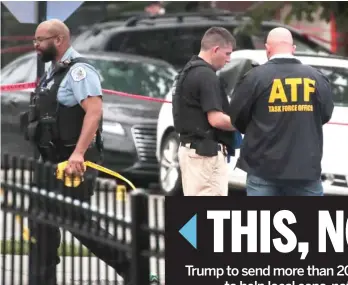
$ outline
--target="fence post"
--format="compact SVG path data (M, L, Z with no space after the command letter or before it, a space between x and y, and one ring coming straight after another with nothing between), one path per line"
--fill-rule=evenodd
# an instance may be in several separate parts
M144 251L149 251L150 247L150 233L144 229L144 227L149 228L149 215L148 196L144 190L138 189L131 193L131 217L132 223L131 230L132 242L131 273L130 275L132 280L131 285L145 285L149 284L150 268L150 262L149 257L144 255ZM126 283L125 285L130 285Z

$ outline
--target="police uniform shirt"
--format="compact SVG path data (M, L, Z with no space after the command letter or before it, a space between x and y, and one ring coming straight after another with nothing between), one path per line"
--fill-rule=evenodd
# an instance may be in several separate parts
M312 180L320 179L323 140L322 125L330 120L333 109L333 103L330 83L324 75L314 68L303 64L298 59L281 57L273 58L266 63L250 70L238 83L231 98L229 114L233 125L241 132L245 134L237 166L248 173L267 179Z
M191 61L199 60L206 64L194 68L188 72L183 83L181 91L184 95L189 109L185 109L187 113L182 113L182 120L184 120L183 129L180 133L180 139L184 142L194 142L203 139L202 133L212 128L207 119L207 112L215 110L223 112L223 102L221 92L221 87L220 82L213 67L198 56L192 56Z
M59 87L57 97L59 102L67 107L71 107L81 103L85 99L89 96L102 96L102 91L100 79L98 73L94 67L86 63L79 62L81 63L75 63L70 69L68 73L64 78L61 83ZM81 56L77 51L70 47L65 53L60 61L62 62L76 58ZM52 63L47 70L47 77L49 78L52 73L54 69L54 65ZM48 84L54 84L52 82Z

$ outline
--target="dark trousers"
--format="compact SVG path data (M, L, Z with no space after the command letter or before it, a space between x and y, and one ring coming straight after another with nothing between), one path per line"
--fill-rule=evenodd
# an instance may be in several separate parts
M34 220L29 220L29 227L31 235L29 258L29 285L56 285L56 267L60 262L57 251L61 242L61 235L58 227L38 222ZM78 230L70 232L74 236L96 256L107 264L115 269L117 273L124 278L128 278L130 262L125 256L120 257L120 252L116 249L107 245L101 244L88 238L87 235L83 235ZM54 210L58 214L68 216L80 224L88 223L88 231L92 231L95 229L98 235L115 240L116 239L103 229L100 226L96 221L91 220L87 212L64 213L64 207L45 203L40 203L40 201L30 201L30 205L31 209L41 210L41 215L45 215L46 210L54 214ZM91 169L87 169L85 176L85 180L80 186L75 188L61 187L54 188L52 191L60 193L65 197L69 196L74 199L89 203L92 195L97 172ZM48 186L42 183L41 181L37 186ZM49 187L42 187L46 189L52 189ZM92 181L87 179L92 177Z
M322 183L320 179L313 181L284 180L269 179L265 179L254 175L248 174L247 177L246 189L247 191L247 196L324 196Z

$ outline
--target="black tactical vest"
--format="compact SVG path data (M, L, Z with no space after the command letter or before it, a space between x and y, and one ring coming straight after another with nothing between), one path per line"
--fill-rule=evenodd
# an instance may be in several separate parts
M192 125L192 120L189 118L194 115L195 110L188 105L187 98L187 94L183 94L182 90L182 86L187 75L189 71L193 68L200 66L206 66L206 64L200 60L193 60L187 63L187 64L177 76L174 83L173 88L172 101L173 107L173 111L174 127L176 132L180 134L184 130L190 129L191 133L195 133L203 138L210 139L214 140L225 145L227 148L230 155L235 155L234 143L234 132L230 131L225 131L214 128L210 128L210 130L198 130L196 126ZM223 110L227 113L229 103L228 102L227 95L225 89L224 82L220 81L221 95L223 99Z
M72 107L65 106L59 103L57 97L59 87L62 81L71 68L75 63L82 62L89 63L85 58L75 58L70 61L65 61L57 66L49 78L46 73L41 79L36 89L31 95L28 116L27 138L31 141L38 147L40 152L47 150L57 152L54 156L60 156L60 152L64 152L68 149L68 153L63 155L63 160L71 154L78 141L82 128L85 112L82 107L78 104ZM102 150L101 133L102 120L101 119L100 126L97 132L95 140L95 145L101 154ZM99 160L93 154L92 160ZM56 160L62 160L58 158Z
M190 105L187 98L188 94L183 94L182 89L183 84L188 73L192 69L201 66L207 66L202 60L190 60L186 65L180 72L176 77L173 87L172 100L173 108L172 108L174 124L175 131L180 134L185 130L189 130L194 133L204 138L208 138L213 139L214 137L213 133L209 130L198 130L196 126L190 124L192 121L190 117L195 116L196 109L193 109Z

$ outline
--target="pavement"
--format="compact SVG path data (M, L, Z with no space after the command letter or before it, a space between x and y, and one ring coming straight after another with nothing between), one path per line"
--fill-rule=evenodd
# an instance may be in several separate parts
M58 285L72 285L79 284L100 285L123 284L122 278L116 274L114 270L96 257L65 257L57 267L57 271ZM6 273L2 277L2 284L7 285L27 285L28 279L28 255L21 256L1 255L0 259L1 265L1 272ZM116 213L117 217L125 217L126 220L131 221L130 202L130 198L128 194L123 201L117 196L116 191L100 192L99 199L97 194L93 195L91 205L100 210L108 210L108 212ZM149 226L154 227L155 225L161 229L164 229L164 197L157 195L151 195L149 201ZM3 211L1 214L1 221L2 227L0 235L1 240L9 240L13 238L19 241L21 235L19 222L14 220L13 215L7 213L5 218ZM157 276L164 281L164 269L165 271L164 259L150 258L150 273ZM111 225L107 228L110 233L115 235L117 239L122 240L124 231L120 226L115 230ZM65 231L65 241L70 244L73 240L74 246L79 246L80 242L67 231ZM153 235L150 239L150 245L151 249L156 249L156 240ZM125 230L126 241L130 243L131 237L130 230ZM159 248L164 251L164 238L159 240ZM101 184L108 183L112 184L113 182L107 179L100 179ZM25 185L29 180L29 172L25 171ZM24 207L28 207L28 198L24 198ZM20 197L18 197L15 204L20 205ZM19 182L19 170L16 176L16 181ZM23 221L25 227L28 222L25 217ZM12 173L8 171L9 179L12 179ZM9 196L9 201L13 202L13 197ZM1 170L1 180L4 174ZM157 213L159 219L154 219ZM65 260L65 270L62 268ZM155 211L155 205L157 205L157 211ZM5 224L5 230L2 228ZM82 274L80 277L80 270ZM106 227L101 223L104 228Z

